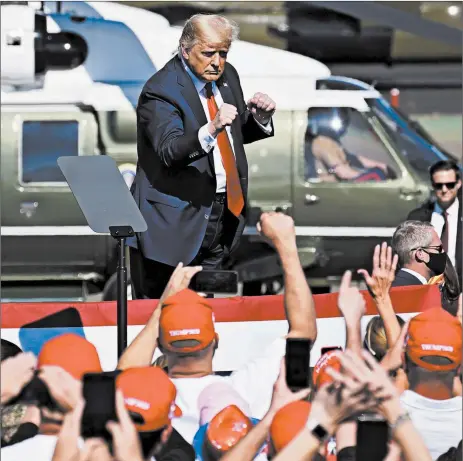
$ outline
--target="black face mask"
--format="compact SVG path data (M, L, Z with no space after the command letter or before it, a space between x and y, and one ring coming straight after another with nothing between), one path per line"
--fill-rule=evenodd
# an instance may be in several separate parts
M436 253L430 253L424 250L429 256L429 260L426 264L428 268L432 271L435 276L443 274L445 270L447 261L447 256L446 252Z

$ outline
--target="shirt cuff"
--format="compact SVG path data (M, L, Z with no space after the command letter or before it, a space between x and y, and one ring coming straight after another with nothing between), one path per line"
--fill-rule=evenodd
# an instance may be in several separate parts
M205 152L209 152L216 144L217 143L217 139L215 138L209 133L208 128L208 124L206 124L199 129L198 135L198 139L202 148Z
M262 125L255 117L254 119L255 121L262 130L267 134L271 134L272 132L271 118L269 121L266 125Z

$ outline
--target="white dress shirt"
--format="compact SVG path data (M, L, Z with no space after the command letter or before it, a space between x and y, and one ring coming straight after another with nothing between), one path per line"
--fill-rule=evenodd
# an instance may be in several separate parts
M457 197L454 202L447 210L448 216L447 215L448 225L448 256L455 268L456 260L456 244L458 224L459 202ZM441 237L445 221L443 214L442 216L443 210L436 201L431 219L431 223L440 237Z
M198 138L202 148L206 152L208 152L215 147L213 155L217 186L215 191L218 193L226 192L226 173L222 161L220 150L217 144L217 139L209 134L207 124L200 128L198 135ZM182 60L185 69L191 78L197 91L205 113L208 123L211 121L208 107L205 87L207 82L205 82L196 77L186 64L183 59ZM212 90L218 109L223 105L223 100L220 92L217 87L216 83L212 81ZM271 124L270 122L265 126L256 121L257 123L262 130L267 134L271 134L272 130ZM227 125L226 130L234 154L234 147L233 138L230 131L231 127Z
M423 285L427 284L427 281L425 277L418 273L410 269L406 268L402 268L401 270L409 273L416 277Z

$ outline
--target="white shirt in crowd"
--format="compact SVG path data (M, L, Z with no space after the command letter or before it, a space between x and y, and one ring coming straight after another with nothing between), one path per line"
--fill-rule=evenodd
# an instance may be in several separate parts
M406 268L402 268L401 270L409 273L416 277L422 284L427 284L427 281L425 277L418 273L410 269Z
M212 383L223 380L236 390L249 405L251 409L250 417L261 419L266 413L270 405L274 385L279 373L281 359L285 354L286 340L278 337L265 351L262 355L226 377L213 375L197 378L176 378L172 379L177 389L176 405L181 409L183 416L173 420L173 426L184 438L188 443L192 444L194 436L199 428L200 418L200 412L198 406L198 398L202 391Z
M51 461L54 453L58 437L54 435L38 435L7 447L1 448L0 457L2 461L24 461L28 460L35 461Z
M458 197L454 202L447 210L448 216L447 215L448 225L448 256L455 268L456 260L456 244L458 224L459 202ZM431 223L439 236L441 236L445 221L443 214L442 216L443 210L436 201L431 219Z
M210 134L206 123L198 132L198 138L202 148L205 152L209 152L214 146L214 165L217 183L216 192L218 193L222 193L226 191L226 175L221 156L220 150L217 144L217 139L210 135ZM196 77L182 59L184 67L188 74L191 78L197 91L209 124L210 118L205 87L207 84ZM218 109L223 105L223 100L215 82L212 82L212 89L213 93ZM272 130L270 122L265 126L257 122L257 123L265 133L270 134ZM229 126L227 126L226 131L233 151L235 153L233 139Z
M406 390L401 397L402 404L409 413L415 427L422 437L424 442L431 454L433 460L435 460L442 454L446 452L452 447L457 447L462 437L462 397L456 397L446 400L435 400L424 397L410 390Z

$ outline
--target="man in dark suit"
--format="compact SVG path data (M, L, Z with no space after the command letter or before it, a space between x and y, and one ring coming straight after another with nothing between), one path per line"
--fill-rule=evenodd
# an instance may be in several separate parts
M398 255L398 263L400 268L391 287L415 285L423 285L427 283L431 277L442 274L445 270L447 259L447 255L443 250L441 241L434 228L430 223L418 221L405 221L395 230L392 240L392 251Z
M446 251L461 280L462 274L462 251L463 247L462 236L462 204L461 173L457 164L452 161L439 161L430 168L430 177L435 197L427 201L420 207L411 211L408 217L409 220L417 220L431 223L440 237L445 251Z
M200 265L206 269L220 269L224 260L236 247L244 229L247 208L248 168L244 145L273 135L272 115L275 111L275 102L266 94L256 93L246 104L237 72L226 60L228 51L238 32L237 26L226 18L216 15L195 15L186 22L180 41L179 53L149 79L142 91L137 108L138 138L138 165L131 191L148 225L148 230L129 239L132 286L135 298L159 298L177 264Z

